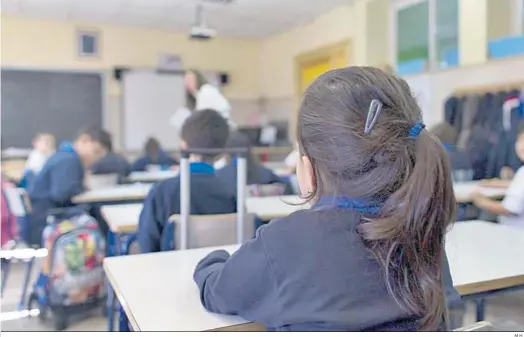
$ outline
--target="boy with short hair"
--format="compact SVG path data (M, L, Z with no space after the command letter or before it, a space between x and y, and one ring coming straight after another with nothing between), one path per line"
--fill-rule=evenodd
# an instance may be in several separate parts
M502 202L493 200L478 192L473 195L473 202L478 208L499 216L499 222L502 224L514 226L522 228L524 231L524 166L521 166L516 172L511 183L500 182L498 187L507 187L503 185L509 185L505 197ZM519 129L515 146L516 153L520 160L524 162L524 124L522 124ZM496 186L497 184L490 183L491 186Z
M46 224L46 219L48 211L54 208L67 207L71 205L71 200L74 196L83 192L84 188L84 170L102 157L107 150L106 145L110 136L107 132L99 128L90 128L80 132L74 143L63 142L56 153L48 160L42 170L36 177L34 182L28 191L29 196L31 201L32 209L30 229L25 238L30 244L39 244L41 241L41 236Z
M113 151L111 138L109 138L107 143L103 145L108 149L106 155L96 162L90 167L90 171L92 175L103 174L118 174L119 180L121 183L131 172L131 167L129 163L124 156L118 154Z
M160 251L165 226L168 222L169 217L174 214L180 214L180 176L167 179L155 185L144 202L143 209L139 220L138 239L140 247L142 253L155 252ZM203 156L191 154L189 159L191 178L190 213L199 215L236 213L236 197L230 193L230 189L215 175L213 165L217 155ZM217 112L213 110L201 110L193 113L185 122L181 132L181 149L197 148L202 149L223 149L226 143L229 133L229 127L227 121Z

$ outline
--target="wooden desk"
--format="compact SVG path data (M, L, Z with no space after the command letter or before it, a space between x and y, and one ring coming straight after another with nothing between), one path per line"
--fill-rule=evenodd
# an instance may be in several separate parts
M216 248L206 248L181 251L149 254L133 255L104 259L104 270L132 326L135 331L195 331L210 330L247 323L244 319L234 316L211 314L204 309L200 302L198 289L193 280L193 272L197 262ZM225 248L232 253L238 246L229 246Z
M291 146L276 146L272 147L253 147L251 151L254 155L269 154L267 155L278 154L287 155L293 151L293 147Z
M455 223L446 237L446 250L455 287L461 295L469 295L499 289L509 288L515 286L524 285L524 264L518 257L524 257L524 230L512 227L480 221L469 221Z
M144 172L133 172L125 179L129 182L138 182L151 183L160 181L174 177L178 175L178 172L169 170L169 171Z
M247 213L255 214L264 221L269 221L276 218L284 217L300 209L305 209L310 207L309 204L296 206L292 204L298 204L304 202L298 196L295 195L291 196L258 197L251 197L246 199L246 203ZM286 203L286 202L291 203L291 205Z
M13 181L17 181L17 182L21 180L24 174L26 161L25 159L12 159L10 160L2 159L1 167L1 171L3 175L4 175L9 179Z
M297 196L286 196L282 197L279 196L275 197L255 197L246 199L246 204L248 213L254 213L264 221L269 221L275 218L279 218L284 217L299 209L309 208L311 206L307 205L295 206L286 204L284 200L295 204L301 202L301 199ZM495 188L480 188L476 182L469 182L467 183L460 183L454 184L454 189L457 202L462 203L466 203L471 202L471 194L478 189L487 196L494 199L503 198L507 189Z
M482 193L491 198L495 199L499 199L504 197L507 189L499 188L492 188L480 187L477 182L466 182L464 183L456 183L453 185L457 202L462 203L468 203L472 202L471 194L478 189Z
M133 184L131 185L120 185L89 191L76 196L72 200L74 204L85 203L108 203L124 201L136 201L143 200L147 195L153 184Z
M150 254L135 255L104 259L104 267L106 274L118 297L135 331L197 331L221 329L226 330L254 330L261 329L261 325L249 324L241 317L214 314L207 312L201 304L198 289L192 278L194 269L198 261L212 251L221 248L233 253L238 246L230 246ZM455 286L463 294L481 293L488 290L501 289L524 284L524 265L517 257L524 256L524 231L508 227L499 226L479 221L456 223L447 236L446 249Z
M132 233L137 231L137 228L140 214L143 208L143 204L122 204L120 205L105 205L101 207L101 213L113 233L119 234L122 233Z

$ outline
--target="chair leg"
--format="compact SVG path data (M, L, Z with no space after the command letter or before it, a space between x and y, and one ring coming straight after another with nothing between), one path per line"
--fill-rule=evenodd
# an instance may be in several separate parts
M1 295L3 298L3 293L7 279L9 273L10 267L10 259L2 259L1 262L1 269L2 273L1 284Z
M20 299L20 301L18 307L19 310L22 310L26 308L26 301L25 301L29 284L31 278L33 266L34 265L35 257L32 257L29 261L25 262L27 263L26 268L26 273L24 281L22 288L22 293Z

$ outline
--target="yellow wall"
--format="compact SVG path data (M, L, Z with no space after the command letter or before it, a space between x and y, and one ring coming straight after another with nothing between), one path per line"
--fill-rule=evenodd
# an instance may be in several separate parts
M484 63L487 59L487 34L488 0L459 0L459 59L460 66L464 66Z
M515 0L488 0L488 19L487 27L488 31L488 39L491 40L509 36L512 35L513 25L513 12L512 14L513 7L512 2Z
M160 53L172 53L181 55L184 66L204 69L226 71L230 73L232 82L225 89L226 94L233 98L258 98L257 66L258 62L258 43L255 41L219 38L208 42L200 42L190 41L186 34L178 34L165 31L106 25L96 25L20 18L2 15L1 25L2 31L1 50L2 66L14 66L40 68L90 69L109 70L115 66L146 67L156 67ZM79 59L76 54L76 31L80 28L96 29L100 31L102 40L101 57L97 59ZM111 79L108 91L112 94L119 91L118 85Z
M261 42L260 51L259 73L261 94L268 98L294 97L296 90L295 66L294 61L295 57L306 52L311 51L332 44L353 38L353 21L354 19L352 6L342 6L322 15L306 26L299 27L275 36L269 37Z

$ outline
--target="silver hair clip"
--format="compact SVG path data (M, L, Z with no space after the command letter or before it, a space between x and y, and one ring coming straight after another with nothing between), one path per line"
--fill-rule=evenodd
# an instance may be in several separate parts
M365 131L364 129L365 134L370 134L371 130L375 124L381 112L383 105L381 101L377 99L373 99L370 104L368 112L365 127Z

